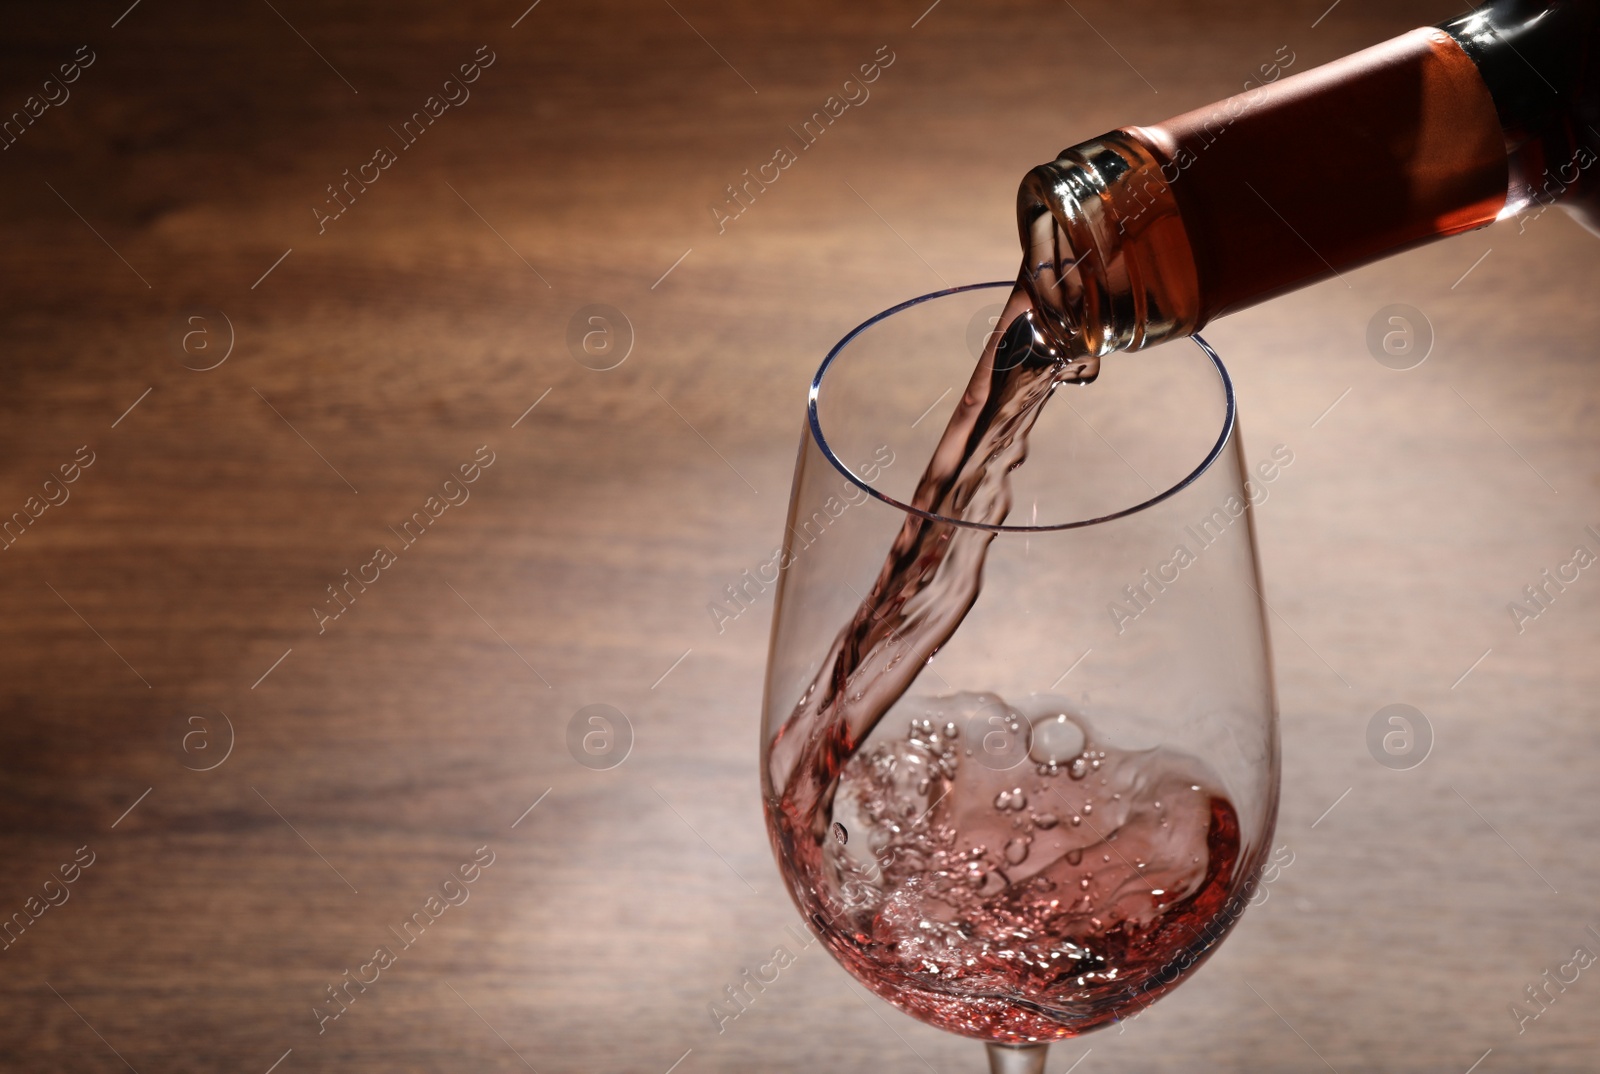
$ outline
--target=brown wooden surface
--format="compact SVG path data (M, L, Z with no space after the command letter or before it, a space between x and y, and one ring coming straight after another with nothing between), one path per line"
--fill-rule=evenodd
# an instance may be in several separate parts
M915 293L1014 270L1013 189L1026 168L1115 124L1152 121L1232 92L1286 44L1302 68L1456 10L1431 4L1315 4L1003 3L570 4L474 4L100 3L12 5L0 26L0 108L9 113L86 43L97 60L0 159L0 512L17 511L82 444L96 460L0 559L0 915L19 913L80 846L95 862L0 958L0 1070L36 1072L363 1071L743 1071L980 1069L980 1051L870 1002L818 948L799 949L759 818L756 727L770 598L717 632L706 606L779 540L805 381L830 342L866 315ZM1057 1048L1050 1070L1109 1071L1467 1071L1585 1071L1600 1043L1600 968L1589 969L1520 1035L1509 1005L1581 945L1600 953L1599 781L1600 573L1585 571L1519 636L1506 605L1600 526L1597 431L1600 244L1556 212L1417 252L1215 324L1209 334L1237 375L1249 458L1285 443L1295 455L1258 515L1283 709L1285 791L1279 840L1296 858L1196 979L1131 1025ZM886 44L896 59L829 131L720 235L709 208ZM312 609L482 444L494 465L321 636ZM311 209L483 44L497 61L320 236ZM320 1035L313 1007L482 845L494 865ZM638 338L623 366L596 373L567 351L568 318L588 302L623 309ZM1367 721L1391 701L1418 706L1437 735L1425 764L1397 773L1367 754ZM1367 322L1395 301L1423 309L1438 336L1424 365L1397 373L1368 355ZM625 712L636 740L624 764L591 772L567 752L568 720L597 702ZM224 311L238 342L218 369L185 369L170 326L196 305ZM746 1014L718 1029L707 1006L782 943L799 956Z

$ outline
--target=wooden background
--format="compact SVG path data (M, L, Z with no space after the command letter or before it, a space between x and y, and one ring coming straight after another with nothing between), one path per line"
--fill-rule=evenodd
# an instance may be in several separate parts
M1297 70L1455 11L1446 3L1041 0L727 3L363 3L35 2L0 19L0 114L19 109L84 44L95 60L0 158L0 516L22 509L82 445L94 459L0 560L0 915L42 913L0 953L0 1069L31 1072L502 1071L978 1070L981 1053L870 1000L816 947L800 948L759 820L755 735L771 597L718 630L706 606L779 540L805 382L830 342L873 311L945 284L1010 276L1016 259L1012 197L1023 170L1077 140L1226 96L1286 46ZM1597 427L1600 243L1553 211L1419 251L1218 323L1208 332L1238 380L1248 458L1294 452L1258 517L1283 709L1285 792L1278 842L1294 855L1259 908L1192 982L1132 1024L1054 1049L1051 1071L1436 1071L1591 1071L1600 1037L1600 968L1585 969L1536 1020L1512 1013L1526 986L1600 944L1599 573L1585 571L1519 634L1506 605L1600 529ZM709 207L885 45L894 58L861 101L720 233ZM493 465L323 633L313 610L482 446ZM494 861L339 1019L319 1027L315 1009L479 848ZM1425 713L1435 742L1420 766L1393 772L1369 755L1365 729L1378 708L1400 701ZM1368 353L1367 323L1391 302L1423 310L1436 337L1425 364L1395 372ZM568 349L569 320L594 302L623 311L635 340L621 367L588 369ZM623 712L634 742L617 767L590 771L568 752L568 722L591 703ZM495 60L409 149L391 133L483 45ZM798 957L739 1019L717 1026L708 1006L783 944ZM319 234L327 188L388 144L398 158ZM65 890L54 876L81 846L94 860Z

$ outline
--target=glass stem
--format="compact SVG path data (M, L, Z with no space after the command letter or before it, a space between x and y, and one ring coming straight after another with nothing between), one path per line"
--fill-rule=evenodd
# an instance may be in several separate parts
M988 1043L986 1047L988 1055L990 1074L1044 1074L1048 1043L1017 1045Z

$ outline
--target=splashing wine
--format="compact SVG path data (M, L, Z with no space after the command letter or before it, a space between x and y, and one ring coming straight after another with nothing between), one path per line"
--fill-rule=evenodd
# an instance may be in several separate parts
M1236 811L1202 762L1170 749L1121 750L1075 713L1036 698L1019 710L995 695L906 696L918 673L954 633L979 596L987 548L1012 505L1008 474L1026 459L1028 433L1057 387L1092 383L1100 366L1061 311L1080 280L1045 228L1038 231L1021 277L917 486L911 505L933 518L908 512L876 579L770 746L767 817L778 860L801 912L838 960L877 994L932 1025L989 1041L1020 1043L1062 1039L1136 1012L1172 986L1233 924L1241 839ZM961 727L975 718L1026 745L1014 765L997 766Z

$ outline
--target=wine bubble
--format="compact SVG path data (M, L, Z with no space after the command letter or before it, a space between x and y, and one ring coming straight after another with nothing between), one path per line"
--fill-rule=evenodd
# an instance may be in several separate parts
M1006 876L999 869L983 874L977 888L977 894L981 897L987 898L992 897L1007 887L1009 882Z
M1059 713L1035 720L1032 725L1032 742L1029 755L1037 762L1049 765L1063 764L1083 753L1086 741L1085 731L1073 718L1065 713Z
M1019 811L1027 806L1027 799L1025 793L1021 787L1016 787L1009 790L1001 791L994 800L994 808L998 811Z

